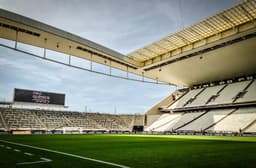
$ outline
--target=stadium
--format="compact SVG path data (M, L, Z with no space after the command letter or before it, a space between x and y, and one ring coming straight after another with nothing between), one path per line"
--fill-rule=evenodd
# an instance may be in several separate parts
M58 64L64 68L68 67L91 73L114 78L146 84L176 86L176 90L147 110L139 114L116 114L69 110L65 103L66 95L57 91L27 89L21 88L13 88L13 101L0 101L0 167L119 167L123 168L136 167L249 167L255 167L256 163L256 56L256 0L246 0L238 3L216 14L211 16L125 55L79 36L47 24L0 8L0 26L1 50L5 49L27 55L32 59L36 58L49 63ZM66 54L67 62L52 59L46 55L50 51ZM42 49L43 54L39 55L19 47L21 45L33 46ZM88 61L88 67L81 66L72 64L76 58ZM105 67L107 71L99 71L94 68L94 63ZM115 70L122 71L124 76L114 73ZM134 74L138 78L131 78Z

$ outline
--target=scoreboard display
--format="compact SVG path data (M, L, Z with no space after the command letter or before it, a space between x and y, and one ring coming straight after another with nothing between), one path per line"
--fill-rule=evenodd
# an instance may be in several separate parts
M65 105L65 94L55 93L39 91L31 90L19 89L15 88L14 93L14 101L17 102L35 103L43 104L60 105Z

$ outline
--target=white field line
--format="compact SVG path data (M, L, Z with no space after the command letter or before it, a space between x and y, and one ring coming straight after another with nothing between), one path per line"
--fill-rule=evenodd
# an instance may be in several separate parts
M24 154L29 156L33 156L33 154L31 153L25 152Z
M7 146L6 149L13 149L11 147Z
M20 150L18 149L14 149L15 152L20 152Z
M34 164L43 163L50 162L53 160L46 158L40 158L41 160L40 161L28 162L17 163L16 165L27 165Z
M41 157L40 159L44 161L45 161L49 162L53 160L50 159Z
M122 168L130 168L130 167L123 165L110 162L99 160L87 157L77 155L63 152L58 151L54 150L52 150L45 148L39 147L28 145L23 144L19 143L13 142L2 140L0 140L0 142L1 142L17 145L30 148L37 149L37 150L41 150L45 151L59 154L73 157L85 160L93 161L94 162L101 163L107 165L109 165Z

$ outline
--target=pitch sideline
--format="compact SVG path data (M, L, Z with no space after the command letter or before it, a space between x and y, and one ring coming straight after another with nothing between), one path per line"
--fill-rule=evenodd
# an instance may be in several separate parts
M48 152L55 153L59 154L73 157L85 160L87 160L100 163L113 166L123 168L130 168L130 167L123 165L114 163L101 160L99 160L87 157L77 155L63 152L58 151L45 148L33 146L19 143L9 141L1 140L0 141L1 142L8 143L10 144L26 147L35 149L40 150L46 151Z

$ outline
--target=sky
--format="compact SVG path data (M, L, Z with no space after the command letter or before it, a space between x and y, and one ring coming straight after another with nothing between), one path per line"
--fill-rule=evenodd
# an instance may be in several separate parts
M0 8L8 10L34 19L93 41L123 54L127 54L170 34L196 23L240 2L237 0L43 0L0 0ZM60 65L35 58L23 53L0 47L0 101L13 101L13 88L17 88L46 91L66 94L66 100L65 104L69 107L68 110L106 113L131 114L142 114L155 104L173 92L177 87L143 83L113 78ZM20 44L19 47L41 54L43 50L31 48ZM49 57L61 59L64 59L63 55L49 51ZM13 44L0 39L0 43L4 43L13 46ZM82 60L73 60L78 64L83 64ZM101 69L99 65L94 66Z

